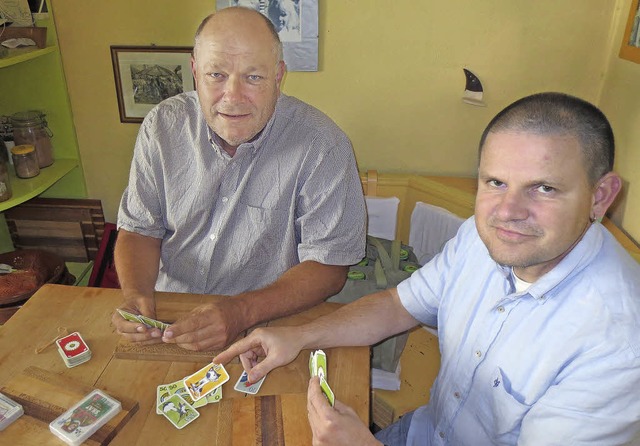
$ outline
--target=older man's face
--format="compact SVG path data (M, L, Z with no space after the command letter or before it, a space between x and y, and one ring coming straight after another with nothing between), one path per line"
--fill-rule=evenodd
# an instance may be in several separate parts
M263 22L251 16L240 17L236 14L219 15L212 18L202 32L192 60L192 67L201 106L208 124L211 128L224 142L225 150L233 154L239 145L252 140L263 129L275 110L275 105L280 92L280 85L284 72L284 63L280 62L274 50L273 38Z

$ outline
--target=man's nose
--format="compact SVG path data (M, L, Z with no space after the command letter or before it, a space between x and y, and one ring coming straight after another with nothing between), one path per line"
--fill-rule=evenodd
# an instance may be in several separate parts
M519 220L526 219L528 215L527 203L528 199L525 194L515 191L508 190L502 195L497 207L496 212L501 220Z

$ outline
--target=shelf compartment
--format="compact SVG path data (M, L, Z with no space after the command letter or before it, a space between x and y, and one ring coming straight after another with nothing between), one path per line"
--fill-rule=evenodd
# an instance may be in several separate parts
M56 159L52 165L40 170L40 175L27 179L22 179L15 176L15 172L13 166L9 165L10 183L12 191L12 197L8 200L0 203L0 212L4 211L24 202L41 194L76 167L78 166L78 161L71 159Z

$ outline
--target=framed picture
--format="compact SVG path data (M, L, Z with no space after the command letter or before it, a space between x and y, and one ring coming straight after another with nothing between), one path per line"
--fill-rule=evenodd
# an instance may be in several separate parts
M120 118L122 123L141 123L146 114L157 104L163 100L180 93L196 89L191 70L191 60L192 47L132 46L110 46Z
M640 17L639 0L633 0L631 6L623 39L619 55L621 58L635 62L640 64Z
M283 45L284 58L288 71L318 71L318 38L319 34L318 15L318 0L216 0L216 6L217 10L235 6L241 6L251 8L261 13L272 21Z

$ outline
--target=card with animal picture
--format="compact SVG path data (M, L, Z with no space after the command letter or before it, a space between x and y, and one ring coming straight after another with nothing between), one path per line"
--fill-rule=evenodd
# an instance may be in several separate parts
M222 398L222 386L218 387L214 390L215 391L208 393L204 399L208 404L213 403L218 403ZM201 401L203 400L198 400Z
M199 417L199 412L189 404L178 394L173 394L158 406L162 415L164 415L176 428L181 429Z
M184 379L184 384L193 400L196 401L202 398L229 380L229 375L225 368L220 364L211 363Z
M241 392L253 395L257 394L260 388L266 377L266 375L259 380L253 383L249 383L247 373L244 369L241 375L234 387L235 390Z

